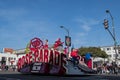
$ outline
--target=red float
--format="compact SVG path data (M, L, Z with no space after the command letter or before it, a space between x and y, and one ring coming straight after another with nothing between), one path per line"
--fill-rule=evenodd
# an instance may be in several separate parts
M42 40L38 39L40 38L35 38L33 39L32 39L29 47L30 51L30 52L18 59L17 68L18 66L18 71L24 73L31 73L46 74L56 74L60 75L67 74L65 75L72 74L83 74L87 71L82 70L81 66L80 65L82 64L79 64L77 69L79 70L74 69L74 67L73 63L69 60L67 60L66 55L55 49L50 50L50 49L47 48L47 49L43 47L43 43ZM84 61L84 57L83 59L80 55L78 58L78 59L83 62ZM91 69L91 73L93 72ZM89 70L88 72L90 72Z

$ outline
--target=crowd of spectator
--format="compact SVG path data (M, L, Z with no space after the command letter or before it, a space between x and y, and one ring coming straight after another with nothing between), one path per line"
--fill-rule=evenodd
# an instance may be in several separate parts
M105 63L98 66L96 63L93 68L93 69L97 71L98 74L120 74L120 65L118 65L114 62L110 63Z
M12 66L4 65L4 64L0 66L0 71L16 71L17 69L15 65L10 65Z

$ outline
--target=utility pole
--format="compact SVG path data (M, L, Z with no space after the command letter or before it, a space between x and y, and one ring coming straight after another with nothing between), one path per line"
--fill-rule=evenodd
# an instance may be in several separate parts
M71 45L71 37L69 35L69 31L66 27L62 26L59 27L62 28L67 32L67 36L65 36L65 43L68 49L67 58L69 58L69 48ZM67 40L69 42L66 42L66 38ZM67 43L69 44L66 44Z
M114 23L113 17L109 10L106 10L106 14L107 12L110 16L112 21L112 33L109 29L109 24L107 19L104 19L104 24L103 22L104 26L104 27L109 33L113 39L114 43L115 56L115 63L117 63L117 50L116 52L117 45L115 32Z

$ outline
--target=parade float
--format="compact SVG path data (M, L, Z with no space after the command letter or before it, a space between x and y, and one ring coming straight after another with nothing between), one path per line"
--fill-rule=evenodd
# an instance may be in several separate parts
M26 49L27 51L26 50L26 55L21 57L21 58L18 59L17 68L18 72L23 73L37 74L54 75L83 75L87 73L95 73L93 69L92 71L91 65L92 65L91 59L89 60L87 60L86 64L85 62L85 58L81 56L79 56L78 61L80 62L75 65L74 65L72 60L66 56L67 55L63 52L65 51L59 51L61 50L57 49L61 43L60 44L59 40L55 42L54 46L52 47L54 48L49 48L48 45L44 45L42 40L38 38L32 38L34 39L30 40L30 44L29 45Z

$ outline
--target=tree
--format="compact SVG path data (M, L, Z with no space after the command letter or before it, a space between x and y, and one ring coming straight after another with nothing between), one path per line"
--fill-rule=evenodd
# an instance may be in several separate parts
M100 48L96 47L81 47L81 49L80 47L78 52L81 56L85 56L86 53L91 53L92 57L98 57L107 58L108 56L104 50L103 52Z

